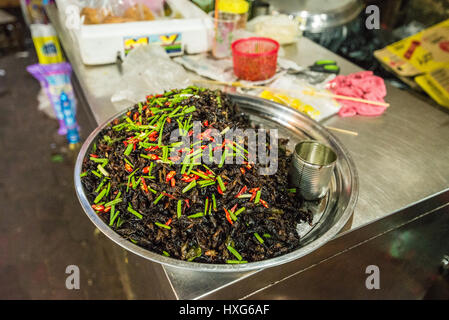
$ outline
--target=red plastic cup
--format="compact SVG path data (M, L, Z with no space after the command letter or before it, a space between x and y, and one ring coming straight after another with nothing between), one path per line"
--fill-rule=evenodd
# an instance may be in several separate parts
M276 72L278 51L280 46L278 42L270 38L256 37L251 37L237 40L232 43L233 65L235 75L239 78L244 80L255 81L265 80L271 78Z

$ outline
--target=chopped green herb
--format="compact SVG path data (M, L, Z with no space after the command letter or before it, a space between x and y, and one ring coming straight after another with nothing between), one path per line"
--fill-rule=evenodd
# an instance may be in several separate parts
M161 192L158 197L157 197L153 203L154 204L156 205L164 196L163 192L162 194Z
M264 241L256 231L254 234L254 235L258 241L262 244L264 243Z
M171 228L170 226L157 222L155 222L155 225L160 226L158 227L164 228L170 230Z
M221 191L225 192L226 190L226 188L223 182L221 177L219 176L216 177L218 184L219 182L219 184Z
M227 248L240 262L242 259L242 257L232 246L228 245Z
M226 260L226 263L231 264L243 264L247 263L247 261L241 260Z
M105 195L107 191L105 187L97 196L94 201L95 204L97 204Z
M256 204L258 204L260 200L261 195L261 191L259 189L256 194L256 196L254 202Z
M109 173L99 164L97 167L98 170L105 176L109 176Z
M134 145L135 144L129 143L126 148L125 153L124 151L124 155L129 156L133 149Z
M138 212L136 211L129 205L129 208L128 206L127 211L131 213L140 219L142 219L143 216Z
M190 182L182 191L182 193L188 192L190 190L196 186L196 180L194 180Z
M177 205L177 217L180 218L182 214L182 204L183 200L178 200Z
M199 212L195 214L193 214L188 216L188 218L196 218L203 217L205 215L204 212Z

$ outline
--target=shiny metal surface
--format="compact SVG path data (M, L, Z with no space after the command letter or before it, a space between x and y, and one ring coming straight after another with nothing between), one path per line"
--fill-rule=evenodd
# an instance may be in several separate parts
M329 184L331 180L337 158L337 154L329 147L322 143L311 140L306 140L300 142L295 146L290 170L290 180L298 189L303 198L307 200L314 200L319 199L325 196L329 188Z
M362 2L358 0L341 0L337 1L333 0L310 0L296 1L274 0L269 0L271 11L282 13L301 18L305 22L300 25L301 30L312 32L314 33L323 32L331 28L341 26L353 20L359 15L363 8Z
M345 225L353 213L358 194L358 178L355 167L346 150L334 136L318 123L295 110L271 101L242 95L230 94L231 98L238 104L240 111L249 115L252 123L268 129L279 128L279 137L289 138L289 143L294 145L299 141L306 139L312 139L327 144L334 150L338 158L333 176L329 195L317 204L313 203L308 204L316 213L313 227L306 223L298 225L298 232L301 236L299 248L285 255L261 261L244 264L208 264L182 261L151 252L124 239L101 220L92 208L84 192L80 177L83 161L101 130L115 118L124 114L125 110L109 119L92 132L85 141L79 153L75 167L74 179L77 195L83 209L96 227L112 240L124 248L142 257L168 266L195 271L224 272L243 272L280 265L299 258L317 249L335 236Z
M448 111L435 107L432 102L421 100L410 94L387 84L387 102L391 104L384 115L375 118L358 116L347 118L333 117L322 122L325 125L359 132L357 137L340 133L335 134L350 153L356 165L360 182L359 198L349 228L345 233L352 233L352 238L362 241L367 235L358 235L357 230L369 224L374 224L376 232L382 232L391 225L382 223L382 218L392 215L393 220L397 211L448 188L449 184L449 116ZM80 87L98 124L103 122L118 111L110 104L110 98L121 78L115 65L91 67L82 65L76 45L60 22L56 8L50 4L48 14L57 32L68 59L71 63ZM281 273L287 276L287 272L295 272L299 264L306 264L316 256L316 252L300 259L291 268L287 268L291 263L258 277L259 272L252 271L248 274L226 274L210 273L205 282L204 273L190 272L169 267L164 267L167 275L178 297L193 299L206 295L210 292L224 292L225 297L232 297L232 291L223 290L232 283L241 285L237 289L245 292L249 282L259 284L279 277ZM341 68L341 75L361 71L362 69L306 38L300 38L296 44L282 47L286 57L303 66L312 65L317 59L334 59ZM344 246L337 250L345 250Z

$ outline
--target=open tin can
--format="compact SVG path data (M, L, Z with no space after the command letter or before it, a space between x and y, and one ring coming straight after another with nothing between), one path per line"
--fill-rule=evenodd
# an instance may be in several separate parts
M332 176L337 159L337 156L333 149L319 142L311 140L306 140L296 144L293 154L290 172L290 177L291 181L299 190L300 195L307 200L314 200L319 199L325 196L329 188L329 184Z

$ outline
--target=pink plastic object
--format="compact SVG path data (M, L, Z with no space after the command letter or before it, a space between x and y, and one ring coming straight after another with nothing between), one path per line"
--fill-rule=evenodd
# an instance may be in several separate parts
M273 77L276 72L277 62L277 58L279 47L279 43L276 41L269 38L255 37L240 39L232 43L233 63L235 75L239 78L244 80L255 81L265 80Z
M329 89L335 94L359 98L381 102L385 102L384 99L386 95L386 89L384 81L382 78L373 75L373 72L369 71L361 71L363 72L354 73L347 76L340 75L338 76L328 83ZM346 117L353 116L357 114L364 116L380 116L386 109L386 107L346 100L337 99L342 105L339 114L342 117Z

